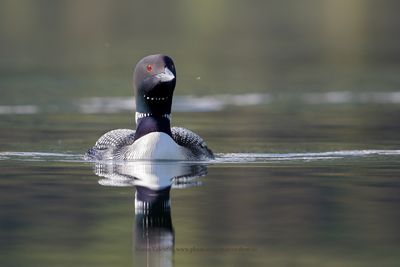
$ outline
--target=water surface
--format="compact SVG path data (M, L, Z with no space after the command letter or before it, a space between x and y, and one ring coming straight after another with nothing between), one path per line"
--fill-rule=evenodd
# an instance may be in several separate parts
M334 266L340 265L363 266L396 266L399 259L399 238L397 229L399 197L400 150L365 150L361 151L339 151L316 153L284 153L271 154L249 153L218 154L215 161L200 163L170 162L83 162L81 154L16 152L4 152L0 153L1 179L1 260L3 266L85 266L92 265L169 266L238 265L249 264L255 266L295 264L299 266Z
M316 95L328 100L322 104L298 101L291 97L261 96L256 94L209 98L202 107L187 105L192 99L186 96L176 98L172 124L189 128L200 134L216 154L216 159L208 162L87 162L82 159L83 154L101 134L111 129L134 127L132 110L115 109L121 102L113 98L92 100L84 98L66 105L65 109L54 111L42 107L32 114L15 112L1 114L0 191L0 260L2 266L194 266L267 266L286 266L292 264L299 266L398 266L400 241L397 229L399 218L400 160L398 115L400 110L396 102L388 100L383 104L371 97L367 103L352 95L345 101L330 101L332 95Z

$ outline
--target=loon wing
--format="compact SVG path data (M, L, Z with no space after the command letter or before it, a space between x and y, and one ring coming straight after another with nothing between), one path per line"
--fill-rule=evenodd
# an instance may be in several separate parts
M135 130L127 129L119 129L113 130L108 132L101 136L93 147L93 148L89 149L84 158L91 159L103 160L106 159L121 159L122 154L121 148L131 144L134 142Z
M193 132L187 129L180 127L172 127L171 130L174 141L179 145L184 147L188 149L192 154L193 159L213 159L214 157L213 153L207 146L204 140L200 136Z

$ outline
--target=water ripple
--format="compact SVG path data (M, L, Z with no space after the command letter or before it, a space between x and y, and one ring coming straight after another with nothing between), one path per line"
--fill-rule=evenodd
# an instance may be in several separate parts
M281 153L283 154L275 153L221 153L216 156L215 162L220 163L254 163L261 162L284 161L306 161L327 160L332 159L355 158L371 157L390 156L400 156L400 150L344 150L342 151L314 152L300 153Z
M240 107L245 106L254 106L275 103L294 103L304 105L332 105L355 104L400 104L400 91L384 92L361 92L339 91L331 91L328 92L278 93L280 94L265 93L227 94L220 94L200 96L186 95L180 95L174 96L173 103L173 108L174 112L207 112L220 111L232 106ZM24 115L51 112L76 112L77 110L81 113L86 114L118 113L129 112L134 112L135 108L135 101L133 97L91 97L72 100L67 100L61 105L38 106L33 104L29 105L0 105L0 115L19 114L26 114Z
M37 106L33 105L0 105L0 115L15 114L34 114L38 113L39 110Z
M217 164L224 163L259 163L283 161L289 162L300 161L308 162L306 161L337 160L351 158L371 158L396 157L400 156L400 150L344 150L340 151L316 152L294 153L217 153L215 159L213 160L197 163ZM68 162L88 162L83 159L83 154L52 153L50 152L0 152L0 160L34 161L45 161ZM122 164L125 162L119 162Z
M29 161L53 161L66 162L64 161L73 162L78 162L83 161L83 155L79 154L56 153L48 152L0 152L0 160L6 160Z
M279 102L294 102L305 105L322 105L361 104L400 104L400 92L396 91L390 92L360 92L338 91L331 91L329 92L308 92L297 94L278 94L258 93L236 94L221 94L200 96L186 95L187 96L179 95L175 96L173 102L173 108L174 112L204 112L219 111L224 109L229 106L253 106ZM133 112L135 108L135 102L133 97L123 98L125 97L95 97L82 99L77 102L78 108L82 113L115 113L128 111Z

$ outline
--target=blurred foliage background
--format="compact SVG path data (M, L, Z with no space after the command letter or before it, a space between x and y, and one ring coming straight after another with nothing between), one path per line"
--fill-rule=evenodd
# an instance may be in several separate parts
M398 1L348 0L297 0L272 1L206 0L198 1L176 0L172 1L50 0L0 0L0 103L25 103L54 101L68 97L103 96L131 96L131 72L137 61L144 56L153 53L166 53L175 59L178 71L178 81L177 94L196 94L259 92L345 91L362 90L373 91L398 89L400 82L400 22Z

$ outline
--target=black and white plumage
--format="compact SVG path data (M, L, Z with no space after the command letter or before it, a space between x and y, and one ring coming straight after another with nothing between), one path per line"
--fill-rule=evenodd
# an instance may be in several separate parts
M140 159L140 152L142 149L135 144L135 130L125 129L117 129L108 132L101 136L96 143L86 154L86 159L105 160L113 159L117 160ZM183 156L176 158L160 158L158 159L185 160L206 160L214 157L212 151L207 146L203 139L193 132L187 129L179 127L171 127L172 139L178 146L181 146L180 150ZM136 150L138 151L136 157L134 151ZM165 155L169 155L168 151L166 151ZM149 150L149 146L144 149Z
M187 129L179 127L171 127L170 124L172 99L176 81L176 71L172 59L164 55L153 55L143 58L137 65L134 72L134 89L136 105L136 130L126 129L119 129L108 132L99 138L93 148L89 149L85 156L86 159L103 160L202 160L214 159L214 155L200 136Z

